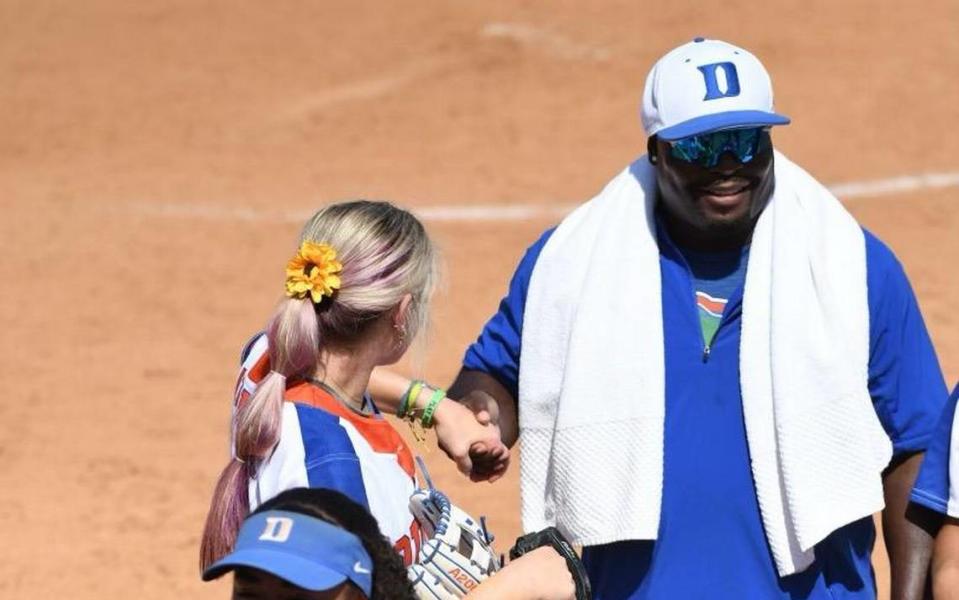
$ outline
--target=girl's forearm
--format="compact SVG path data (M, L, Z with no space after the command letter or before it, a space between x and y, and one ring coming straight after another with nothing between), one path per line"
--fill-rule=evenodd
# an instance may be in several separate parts
M399 407L400 402L410 385L412 379L393 371L383 368L375 368L371 376L368 390L379 408L385 412L395 414Z

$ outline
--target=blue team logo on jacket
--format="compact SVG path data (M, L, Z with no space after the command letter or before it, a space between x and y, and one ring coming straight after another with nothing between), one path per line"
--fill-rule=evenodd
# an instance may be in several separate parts
M703 100L706 101L729 97L734 97L740 95L740 88L737 70L735 64L731 62L723 62L699 66L698 69L703 75L706 88L706 94ZM721 83L718 71L722 71L723 80Z

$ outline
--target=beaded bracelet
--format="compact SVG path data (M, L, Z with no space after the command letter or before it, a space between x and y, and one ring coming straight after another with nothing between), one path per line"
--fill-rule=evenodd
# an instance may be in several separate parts
M438 388L433 393L425 409L421 418L421 424L423 428L430 428L433 424L433 417L436 409L439 403L446 395L446 391Z

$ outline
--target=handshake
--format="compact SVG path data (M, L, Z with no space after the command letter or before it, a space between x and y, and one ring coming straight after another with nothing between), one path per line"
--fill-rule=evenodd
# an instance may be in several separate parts
M512 406L502 408L493 396L483 391L472 391L460 400L443 402L437 408L435 422L438 445L457 466L459 471L474 481L487 481L491 483L501 478L508 468L510 461L510 450L507 445L515 442L517 435L515 420L511 422L510 418L516 411ZM507 411L511 415L502 415Z

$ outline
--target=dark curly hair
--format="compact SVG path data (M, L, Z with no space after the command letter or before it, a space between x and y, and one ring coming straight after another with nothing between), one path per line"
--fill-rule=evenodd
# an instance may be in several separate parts
M373 561L373 575L371 600L416 600L416 596L407 575L406 569L399 554L395 552L390 543L380 532L377 521L367 510L341 493L330 489L316 488L296 488L283 492L260 505L252 514L273 510L296 512L327 521L357 536Z

